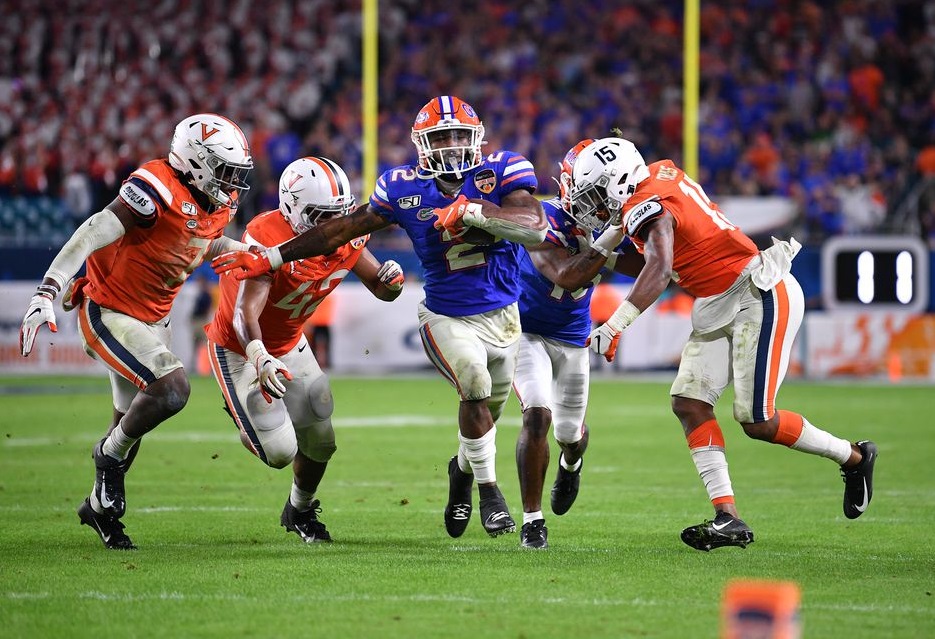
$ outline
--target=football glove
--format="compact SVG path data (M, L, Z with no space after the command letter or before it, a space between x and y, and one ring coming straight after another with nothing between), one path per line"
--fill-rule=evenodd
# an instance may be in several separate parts
M642 313L630 300L624 300L604 324L592 330L585 344L594 352L603 355L608 363L613 361L619 342L620 334Z
M70 312L76 308L80 307L84 299L84 289L89 282L88 277L79 277L72 280L66 286L62 298L62 307L66 312Z
M275 270L282 266L282 260L278 247L263 249L252 245L248 251L229 251L218 256L212 260L211 265L215 272L220 275L231 273L238 281L263 275Z
M470 202L464 195L460 195L453 203L448 206L434 209L433 212L438 219L434 223L434 228L441 231L445 231L452 237L458 237L466 231L463 216L468 212L479 213L482 207L480 204Z
M20 331L20 348L22 356L26 357L31 353L36 338L41 327L47 323L51 332L57 332L57 325L52 303L53 298L51 294L39 291L31 299L23 320Z
M387 260L379 269L377 275L380 281L388 289L395 292L402 289L405 279L402 268L395 260Z
M292 380L293 376L282 362L268 353L262 341L257 339L250 342L245 349L248 361L252 362L256 368L259 387L264 398L268 403L272 403L273 398L280 399L285 395L286 388L279 376L280 375L287 380Z
M619 342L621 332L615 330L606 323L592 330L586 341L586 345L593 351L604 356L607 362L613 362Z

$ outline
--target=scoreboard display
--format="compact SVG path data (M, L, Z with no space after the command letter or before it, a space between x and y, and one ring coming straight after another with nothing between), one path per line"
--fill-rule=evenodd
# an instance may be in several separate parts
M921 239L911 236L843 236L830 239L822 248L822 293L825 309L875 310L923 312L928 304L929 251Z

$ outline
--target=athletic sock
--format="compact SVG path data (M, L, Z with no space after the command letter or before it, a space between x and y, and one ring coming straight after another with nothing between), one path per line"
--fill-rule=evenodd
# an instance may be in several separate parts
M473 439L465 437L459 433L460 449L469 463L478 484L495 483L496 479L495 459L496 449L496 427L495 425L480 438Z
M306 491L300 488L293 482L290 493L289 502L300 512L306 512L312 508L312 503L315 498L315 492Z
M562 468L568 471L572 472L576 472L581 466L582 462L582 458L578 459L574 465L568 465L564 458L564 454L561 454L559 462Z
M734 502L732 487L728 471L723 435L716 420L709 420L696 427L687 437L692 459L704 484L710 500L714 506Z
M102 452L106 455L115 459L122 461L126 459L132 446L140 439L127 436L122 427L121 423L118 423L105 440L102 445Z
M772 442L784 445L795 450L832 459L840 465L844 464L850 457L852 450L850 442L835 436L814 426L800 414L790 411L781 410L777 411L779 419L779 426Z
M538 511L526 513L528 512L523 512L523 525L537 520L544 520L544 516L541 510Z

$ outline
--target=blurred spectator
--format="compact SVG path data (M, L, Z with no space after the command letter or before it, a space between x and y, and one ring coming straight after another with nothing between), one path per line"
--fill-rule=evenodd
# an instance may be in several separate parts
M275 207L277 167L303 154L332 157L345 168L360 199L368 197L373 184L361 184L360 0L275 1L271 2L185 0L102 2L0 0L0 194L75 192L74 163L90 178L95 210L111 200L126 168L163 153L174 122L192 112L213 109L245 125L257 162L253 188L237 217L241 226L257 211ZM788 195L801 205L805 240L817 241L838 232L868 232L888 222L885 211L897 208L920 176L935 173L935 4L922 0L758 1L741 3L704 2L701 6L699 137L700 172L697 178L711 194ZM583 136L604 137L616 125L652 160L667 158L681 164L682 0L528 0L522 4L496 0L464 6L445 0L398 0L380 3L379 170L415 160L408 117L432 95L453 93L475 105L484 116L491 148L510 147L535 161L542 195L554 194L554 159ZM374 236L373 243L396 242L393 232ZM129 158L130 148L147 156Z

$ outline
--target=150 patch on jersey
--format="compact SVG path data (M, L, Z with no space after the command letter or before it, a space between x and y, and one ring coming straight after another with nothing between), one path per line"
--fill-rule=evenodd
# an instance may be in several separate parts
M421 195L413 195L401 197L397 199L397 206L401 209L408 209L417 208L421 203Z
M633 207L628 213L626 219L626 230L627 234L632 236L636 234L641 225L648 220L661 214L663 210L661 203L655 200L649 200Z
M132 182L128 181L123 184L119 193L122 200L138 215L143 218L152 218L156 213L156 205L152 198L138 186Z

